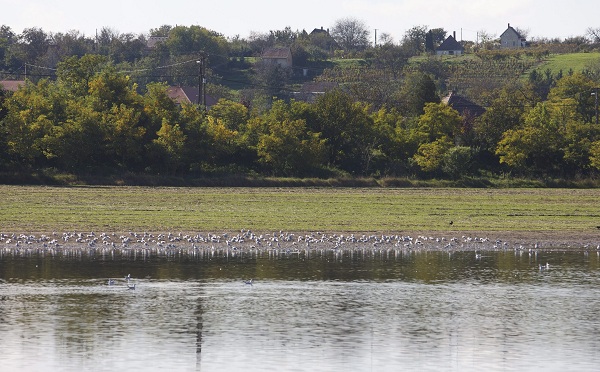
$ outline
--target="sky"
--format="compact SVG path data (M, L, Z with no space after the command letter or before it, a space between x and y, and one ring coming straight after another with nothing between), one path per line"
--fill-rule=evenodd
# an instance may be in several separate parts
M561 38L585 35L587 27L600 28L600 13L598 0L371 0L312 0L290 1L254 0L171 0L167 1L149 0L103 0L99 1L71 0L29 0L25 1L0 0L0 24L10 27L17 35L26 28L37 27L49 33L65 33L74 29L87 36L92 36L102 28L107 27L119 33L148 34L151 29L166 25L201 26L230 37L238 36L245 38L254 33L264 33L289 27L294 31L311 31L315 28L332 28L338 20L349 18L359 20L371 31L371 37L385 33L391 36L395 42L399 42L406 31L415 26L427 26L431 28L442 28L450 34L454 31L458 40L477 40L478 31L485 31L488 35L499 37L509 24L527 32L528 37Z

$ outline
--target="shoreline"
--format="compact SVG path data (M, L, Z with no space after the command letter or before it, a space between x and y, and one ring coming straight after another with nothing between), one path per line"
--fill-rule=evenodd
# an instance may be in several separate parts
M257 233L244 229L234 232L155 232L129 232L125 233L109 232L97 233L89 232L15 233L0 232L0 249L5 254L12 252L60 253L65 251L82 250L108 252L107 251L164 253L175 252L191 254L198 251L243 252L279 251L290 252L321 250L344 250L365 249L380 250L465 251L508 250L596 250L600 252L600 229L588 232L578 231L439 231L417 232L400 231L393 233L371 232L273 232Z

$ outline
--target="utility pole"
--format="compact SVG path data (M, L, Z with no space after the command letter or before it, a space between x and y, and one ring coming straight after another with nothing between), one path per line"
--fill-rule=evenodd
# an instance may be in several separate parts
M593 93L590 93L595 96L595 120L597 126L599 123L599 114L598 107L599 103L598 94L600 88L597 87L595 88Z
M205 62L205 56L203 52L201 54L200 60L196 61L199 65L198 91L197 104L203 106L206 111L206 93Z
M379 29L374 29L375 38L374 43L375 48L377 45L377 30Z

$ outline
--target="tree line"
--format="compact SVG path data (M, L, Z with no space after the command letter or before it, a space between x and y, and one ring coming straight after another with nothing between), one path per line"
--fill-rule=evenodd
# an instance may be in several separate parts
M0 95L0 166L7 170L32 170L50 168L73 173L145 172L151 174L199 175L236 173L303 177L368 176L457 178L467 176L489 176L508 173L529 177L595 177L600 169L600 134L596 120L595 98L600 81L598 64L579 72L572 71L556 74L532 70L525 80L519 76L531 65L511 62L498 64L496 56L481 58L481 69L509 65L491 85L488 71L475 77L464 74L474 66L450 66L433 57L425 57L417 64L409 63L409 57L426 52L426 43L443 41L445 30L416 27L408 31L401 43L394 43L385 33L377 46L371 47L364 41L364 32L341 40L343 28L332 30L333 39L285 29L247 39L229 38L198 26L162 26L149 34L166 38L149 51L144 40L127 34L116 35L106 28L93 40L74 33L53 35L54 44L47 45L48 35L37 29L27 30L16 39L8 27L0 28L0 50L5 72L26 61L33 61L30 72L38 72L19 91ZM168 84L198 84L197 51L202 50L209 55L209 76L215 76L269 45L289 45L306 63L329 59L334 53L361 57L361 65L355 68L326 68L316 80L335 81L339 87L316 98L313 103L293 99L283 71L254 71L254 89L234 90L219 84L208 84L211 92L222 99L208 110L192 103L179 106L167 96ZM480 117L457 111L439 100L453 79L460 82L487 110ZM498 53L501 60L519 60L523 56ZM44 76L42 66L50 66L51 76ZM355 20L340 20L341 26Z

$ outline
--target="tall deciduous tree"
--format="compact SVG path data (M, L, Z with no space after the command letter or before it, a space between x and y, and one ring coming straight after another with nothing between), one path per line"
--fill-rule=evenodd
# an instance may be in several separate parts
M82 57L72 56L67 58L58 64L56 73L59 83L63 85L68 92L75 96L82 97L88 95L90 86L89 85L90 81L108 64L108 59L104 56L88 54Z
M182 162L185 155L184 151L186 142L186 137L179 125L180 124L169 124L165 118L160 129L157 133L157 138L153 140L153 144L160 148L165 156L164 162L168 172L172 174L177 172L178 168L182 167Z
M560 173L564 161L565 135L567 126L575 119L575 113L573 109L562 104L540 103L525 115L523 126L505 132L497 147L496 154L500 156L500 162L520 171L530 171L542 174L553 174Z
M334 90L325 94L317 100L314 107L316 118L315 122L316 127L313 131L322 134L323 138L327 139L327 155L329 164L354 173L363 173L368 167L372 152L376 145L376 139L372 119L368 113L368 108L352 100L350 96L338 90Z
M299 176L306 175L308 171L322 164L325 152L325 140L321 139L319 134L308 131L304 120L286 120L268 123L268 133L261 136L258 143L257 150L260 162L269 166L274 173L279 175L294 176Z
M425 51L426 37L428 27L423 25L424 26L415 26L405 32L404 37L403 35L402 45L407 51L412 56L417 55Z
M416 72L406 75L400 91L400 100L404 112L410 115L419 115L423 114L425 105L428 103L439 103L440 99L437 93L436 87L434 82L428 74Z
M362 50L369 46L369 32L364 22L355 18L344 18L336 21L331 31L331 35L342 49L350 51Z
M460 130L462 120L459 113L451 107L442 103L425 103L424 112L419 118L416 130L421 141L423 143L433 142L443 137L447 137L453 139Z

